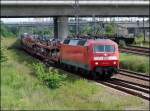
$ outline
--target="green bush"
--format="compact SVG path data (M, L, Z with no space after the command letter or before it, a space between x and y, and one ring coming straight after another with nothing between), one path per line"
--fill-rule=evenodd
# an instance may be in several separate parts
M128 54L123 54L125 53L121 54L120 59L120 67L126 69L132 70L138 72L149 74L149 58L147 57L140 56Z
M33 64L33 65L35 69L36 74L39 79L49 87L53 89L56 88L57 88L62 85L66 77L65 75L60 75L57 70L55 70L52 68L51 68L48 70L46 70L45 66L43 64L39 63L35 64Z

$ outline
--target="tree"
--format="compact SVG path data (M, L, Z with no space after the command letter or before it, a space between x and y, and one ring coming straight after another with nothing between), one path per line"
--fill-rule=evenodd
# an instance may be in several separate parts
M91 26L88 24L85 26L84 25L82 32L81 30L81 34L87 35L88 34L92 34L92 30L93 30Z
M11 32L11 31L9 27L1 21L0 20L1 26L0 30L1 36L6 37L11 37L15 35Z
M107 25L105 29L105 33L108 34L112 35L110 34L116 34L117 27L115 23L111 23Z

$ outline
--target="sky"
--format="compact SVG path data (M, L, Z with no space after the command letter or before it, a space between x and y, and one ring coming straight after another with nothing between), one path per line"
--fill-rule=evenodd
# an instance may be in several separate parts
M43 19L39 18L34 19L36 18L1 18L2 21L6 23L13 22L31 22L43 20L45 21L52 20L52 18L41 18Z
M51 20L52 22L53 18L1 18L1 20L5 23L19 22L36 22L34 21L39 22L46 22ZM127 21L132 19L132 21L135 21L140 20L138 21L143 21L143 18L132 17L132 18L125 17L119 18L117 18L117 17L113 19L121 21L119 20L123 20L122 21L126 20ZM84 16L84 19L91 20L92 20L92 18L88 18L90 17L86 18ZM105 18L104 22L105 21L107 20L108 21L111 19L109 18ZM148 18L144 18L144 20L148 20ZM99 19L98 17L97 19Z

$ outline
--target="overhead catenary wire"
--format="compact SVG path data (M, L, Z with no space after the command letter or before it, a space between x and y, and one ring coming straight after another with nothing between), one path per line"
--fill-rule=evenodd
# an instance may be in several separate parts
M74 8L75 22L76 23L75 27L75 31L76 35L79 35L79 0L75 0Z

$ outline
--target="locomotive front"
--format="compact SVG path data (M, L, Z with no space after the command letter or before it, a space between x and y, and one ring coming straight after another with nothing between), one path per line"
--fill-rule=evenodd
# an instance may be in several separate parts
M118 45L114 42L108 39L103 39L99 40L96 40L89 42L91 44L89 45L91 49L90 54L91 55L90 58L91 69L95 71L98 74L100 74L110 77L113 75L111 74L117 73L117 72L119 68L119 56Z

